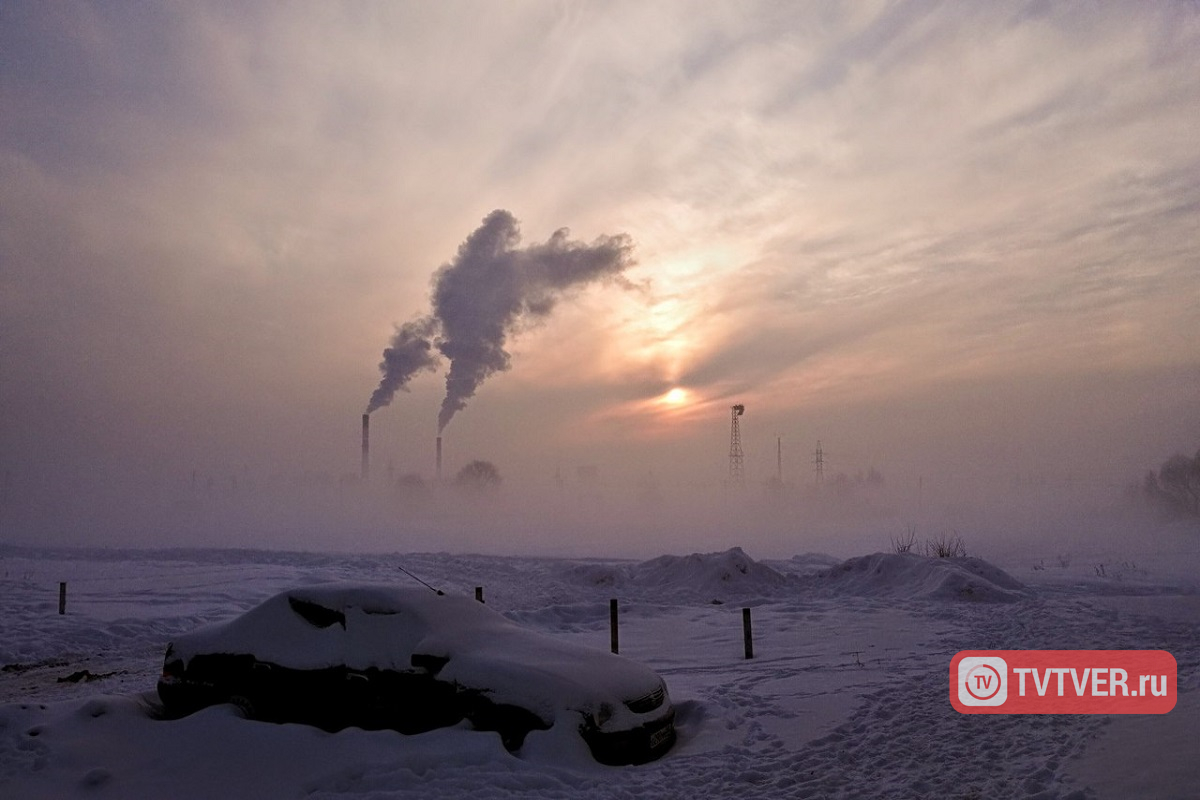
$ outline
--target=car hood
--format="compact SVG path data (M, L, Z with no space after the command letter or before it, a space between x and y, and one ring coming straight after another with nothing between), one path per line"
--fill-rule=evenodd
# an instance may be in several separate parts
M429 636L418 645L423 653L448 659L438 678L485 691L497 702L520 705L550 720L557 707L610 716L625 712L625 702L646 696L662 686L662 679L648 667L603 650L580 646L513 625L504 631L477 631L465 639L437 634Z

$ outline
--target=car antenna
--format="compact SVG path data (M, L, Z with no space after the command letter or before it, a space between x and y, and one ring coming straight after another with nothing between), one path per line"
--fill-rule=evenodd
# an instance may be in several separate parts
M409 576L440 596L444 596L444 592L432 586L406 569L402 566L398 566L397 568Z

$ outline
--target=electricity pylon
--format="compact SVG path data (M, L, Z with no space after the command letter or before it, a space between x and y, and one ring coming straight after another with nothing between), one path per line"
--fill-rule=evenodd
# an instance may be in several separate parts
M744 412L744 404L738 404L731 407L731 431L729 463L731 485L741 488L745 486L744 465L744 454L742 448L739 423L739 418Z

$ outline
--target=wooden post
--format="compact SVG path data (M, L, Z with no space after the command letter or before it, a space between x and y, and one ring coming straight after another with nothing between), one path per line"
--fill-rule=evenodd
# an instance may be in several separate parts
M615 654L619 653L618 616L618 602L616 598L610 599L610 620L611 642L611 652Z
M61 615L65 615L66 600L66 589L67 585L66 582L59 582L59 604L58 613Z
M483 596L483 586L475 586L475 598L478 602L483 603L485 602Z
M754 658L751 619L751 610L748 606L742 609L744 641L745 659L750 659Z

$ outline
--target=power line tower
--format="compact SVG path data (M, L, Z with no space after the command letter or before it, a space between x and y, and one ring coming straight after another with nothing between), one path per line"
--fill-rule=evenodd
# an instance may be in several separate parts
M781 437L777 435L777 471L776 480L778 485L782 488L782 448Z
M744 487L745 483L744 468L744 454L742 448L739 421L739 417L744 414L744 404L739 404L731 406L731 432L729 462L730 482L735 487Z
M823 485L824 471L824 457L822 445L820 440L818 440L814 458L815 470L815 475L816 485L818 489Z

